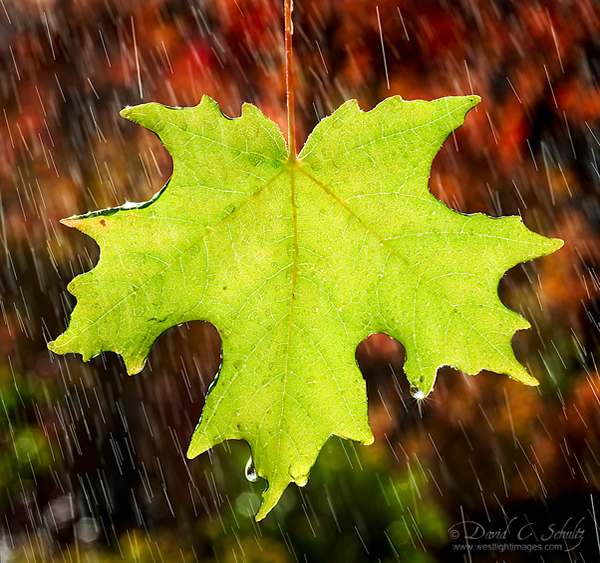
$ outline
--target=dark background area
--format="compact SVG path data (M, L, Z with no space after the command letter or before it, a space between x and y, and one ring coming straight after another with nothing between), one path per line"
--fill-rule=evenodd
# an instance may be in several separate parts
M532 329L514 336L516 355L542 383L528 388L498 374L482 373L474 378L443 367L432 394L420 404L411 397L402 371L403 347L383 335L374 335L361 344L356 355L367 381L370 421L377 441L369 448L332 438L321 452L306 488L290 487L272 513L258 525L253 519L265 481L247 482L243 469L250 453L246 444L230 442L189 462L183 455L220 361L220 340L214 327L198 322L172 329L156 342L145 371L129 378L119 358L109 353L84 364L78 356L52 356L45 344L64 330L75 299L65 291L70 278L94 266L99 252L93 240L58 223L63 217L152 197L170 176L171 158L152 134L118 116L123 106L152 101L181 106L197 104L204 93L214 98L228 117L239 116L242 102L252 102L285 130L283 5L271 0L5 0L0 3L0 375L0 561L422 561L466 561L463 521L472 521L490 532L528 530L534 535L518 544L539 545L542 553L472 551L472 561L597 561L600 554L594 522L600 510L600 382L596 364L600 332L598 261L600 226L600 6L593 0L543 2L498 0L431 1L297 0L294 12L298 142L302 143L317 122L351 97L366 111L391 94L417 100L477 93L484 101L468 115L466 124L450 137L432 166L431 191L456 211L521 216L531 230L566 241L555 255L513 268L500 283L501 299L532 322ZM579 525L584 537L548 541L549 530L575 531ZM564 551L548 552L549 543L559 543Z

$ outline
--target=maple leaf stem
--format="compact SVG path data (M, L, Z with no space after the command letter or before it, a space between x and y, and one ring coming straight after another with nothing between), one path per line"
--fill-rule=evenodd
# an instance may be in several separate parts
M293 7L293 0L285 0L285 43L286 61L285 65L286 69L286 98L287 110L288 132L288 140L289 160L293 162L297 160L295 137L294 100L294 86L293 63L292 41L293 29L292 15Z

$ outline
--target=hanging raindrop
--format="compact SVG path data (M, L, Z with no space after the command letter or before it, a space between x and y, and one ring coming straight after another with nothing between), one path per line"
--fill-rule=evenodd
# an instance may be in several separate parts
M303 476L294 481L298 487L304 487L307 485L308 481L308 476Z
M416 386L415 385L411 385L410 389L410 393L412 397L418 400L421 400L425 398L425 393Z
M245 475L247 480L251 482L255 482L257 480L258 476L254 464L252 457L250 457L245 467Z

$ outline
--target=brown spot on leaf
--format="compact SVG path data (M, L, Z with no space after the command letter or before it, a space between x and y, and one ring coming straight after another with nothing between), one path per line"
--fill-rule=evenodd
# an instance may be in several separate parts
M100 225L104 227L105 225L106 227L106 220L102 219L99 220Z

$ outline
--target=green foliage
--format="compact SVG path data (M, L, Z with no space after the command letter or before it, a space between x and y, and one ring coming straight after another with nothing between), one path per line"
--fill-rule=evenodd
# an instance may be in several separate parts
M477 96L408 102L393 96L366 113L351 100L317 125L297 159L289 154L279 128L255 107L245 104L240 119L227 119L208 96L195 108L169 108L155 103L124 109L122 115L156 133L173 157L174 171L170 183L149 202L100 211L63 221L93 237L101 248L101 259L95 269L73 280L68 288L78 299L68 330L49 346L56 353L77 352L86 360L106 350L120 353L131 375L141 370L153 341L170 327L192 320L206 320L217 326L223 342L223 363L187 452L194 457L226 439L244 439L250 444L257 473L269 481L257 519L272 509L291 480L303 486L321 448L331 434L368 444L374 439L368 424L365 384L354 358L357 345L371 333L382 332L401 342L406 350L406 376L424 397L432 389L438 368L447 364L471 374L487 369L505 374L530 386L538 383L515 358L510 344L515 331L530 326L522 317L504 307L497 295L498 282L506 270L517 264L555 251L563 242L531 233L516 216L496 219L480 214L466 215L452 211L428 193L428 179L432 161L447 136L464 122L465 114L480 101Z
M31 373L25 376L13 370L6 363L0 363L0 492L0 509L3 509L16 498L34 489L38 478L50 472L51 468L59 465L54 458L50 441L45 429L34 423L39 412L39 404L47 403L50 389L54 395L53 385L46 383L42 386Z

